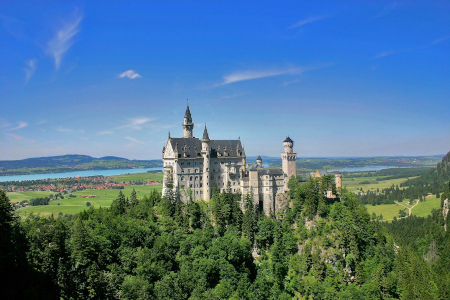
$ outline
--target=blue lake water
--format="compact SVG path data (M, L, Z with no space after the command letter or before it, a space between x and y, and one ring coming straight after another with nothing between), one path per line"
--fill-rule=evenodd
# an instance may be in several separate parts
M394 168L398 168L399 167L391 166L367 166L363 167L348 167L337 169L327 170L330 172L337 172L335 171L342 172L355 172L374 171L378 171L384 169Z
M13 181L38 180L47 179L72 178L79 176L83 177L104 175L102 176L113 176L127 174L144 173L148 171L162 171L162 167L155 167L153 168L129 169L119 169L99 170L95 170L77 171L61 173L34 174L24 175L0 176L0 182Z

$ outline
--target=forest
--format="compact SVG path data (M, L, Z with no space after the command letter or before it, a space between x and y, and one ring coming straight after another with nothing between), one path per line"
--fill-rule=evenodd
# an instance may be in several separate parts
M428 218L411 217L386 224L371 219L364 206L359 205L355 195L344 190L337 191L330 175L298 185L298 178L293 177L289 183L288 203L282 211L267 216L253 203L251 195L247 197L231 193L231 188L221 192L215 188L210 202L180 202L177 193L168 193L163 199L157 190L140 198L134 193L127 199L120 190L111 208L88 209L80 214L54 217L42 217L34 215L21 219L17 218L5 193L0 190L0 270L8 277L1 281L2 296L6 299L448 299L450 295L450 237L443 225L449 222L438 209ZM338 192L339 198L327 199L325 193L328 188ZM450 186L443 195L450 195Z

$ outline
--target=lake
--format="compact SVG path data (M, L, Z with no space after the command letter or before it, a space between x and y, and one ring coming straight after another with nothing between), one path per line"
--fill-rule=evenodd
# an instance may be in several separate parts
M337 169L328 170L328 172L355 172L374 171L379 171L384 169L395 168L399 168L395 166L366 166L364 167L348 167Z
M151 168L131 169L119 169L97 170L75 171L71 172L59 173L35 174L23 175L0 176L0 182L13 181L37 180L50 179L70 178L79 176L84 177L93 176L97 176L101 175L106 177L109 176L114 176L126 174L144 173L150 171L162 171L162 167L155 167Z

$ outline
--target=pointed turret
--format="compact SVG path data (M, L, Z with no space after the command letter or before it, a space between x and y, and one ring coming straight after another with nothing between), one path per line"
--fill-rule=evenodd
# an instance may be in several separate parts
M210 141L209 136L206 125L206 122L205 124L204 130L203 134L202 141Z
M257 167L262 168L262 160L261 156L258 156L257 160L256 158Z
M187 106L184 117L183 127L184 133L183 137L186 138L191 138L193 137L193 133L194 123L193 124L191 113L189 108L189 104L187 104Z
M188 120L187 121L192 123L192 118L191 113L189 107L189 105L187 105L187 108L185 112L184 118Z

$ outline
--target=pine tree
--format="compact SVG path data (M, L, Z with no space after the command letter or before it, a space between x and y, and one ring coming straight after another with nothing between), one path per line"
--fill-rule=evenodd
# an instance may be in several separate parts
M134 188L133 188L130 198L130 206L133 207L137 205L138 205L139 201L138 201L136 192Z

